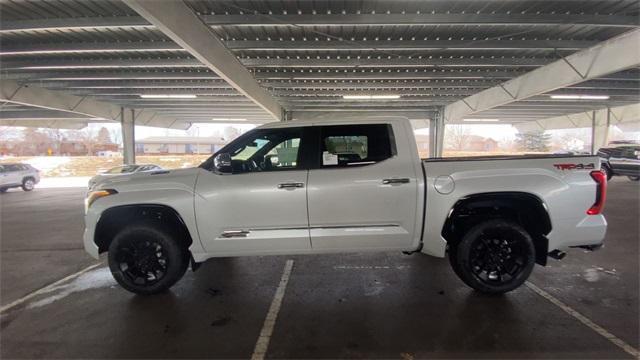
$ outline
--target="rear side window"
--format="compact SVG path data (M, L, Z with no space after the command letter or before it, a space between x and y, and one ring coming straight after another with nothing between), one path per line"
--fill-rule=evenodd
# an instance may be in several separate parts
M320 166L324 168L329 167L344 167L368 165L382 161L395 155L395 143L391 126L387 124L364 124L360 125L348 125L322 126L320 132L320 145L321 151Z

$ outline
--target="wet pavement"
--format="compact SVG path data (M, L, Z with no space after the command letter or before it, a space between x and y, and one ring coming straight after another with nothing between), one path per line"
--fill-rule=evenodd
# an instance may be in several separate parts
M104 264L60 284L1 314L0 320L0 357L12 358L249 358L252 354L288 258L295 261L269 345L266 358L611 358L632 359L631 355L526 286L504 296L483 296L469 289L453 274L446 259L390 253L333 255L224 258L207 261L196 273L189 272L168 294L141 298L118 288ZM536 267L530 281L636 349L638 345L639 184L616 178L610 185L609 200L605 211L610 225L604 250L593 253L573 249L563 261L550 260L550 267ZM83 189L38 189L31 193L12 191L0 196L1 225L0 302L5 305L96 262L81 251Z

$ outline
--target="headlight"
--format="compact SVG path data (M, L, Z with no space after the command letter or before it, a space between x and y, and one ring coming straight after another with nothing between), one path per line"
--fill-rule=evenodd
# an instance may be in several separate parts
M87 212L90 207L97 199L111 195L116 194L117 194L117 191L113 189L102 189L104 190L91 191L88 193L85 199L85 213Z

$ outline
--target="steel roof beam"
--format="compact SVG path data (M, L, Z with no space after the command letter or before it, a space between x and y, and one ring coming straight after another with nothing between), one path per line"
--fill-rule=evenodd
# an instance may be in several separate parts
M302 58L298 59L284 58L245 58L240 60L245 66L253 68L369 68L392 67L496 67L532 67L545 65L552 60L541 58L488 57L472 57L474 58L460 57L451 58L445 57L421 57L413 56L409 58L367 58L347 57L327 59Z
M190 102L195 103L209 102L213 104L217 104L221 102L242 103L251 106L255 105L252 101L241 95L219 96L198 96L194 98L153 98L141 97L137 95L92 95L92 97L98 98L104 101L112 100L113 101L131 101L143 103L154 102L159 102L170 101L178 103L186 103Z
M23 31L47 31L58 30L81 29L100 29L120 27L152 27L144 18L137 16L114 16L112 17L91 17L57 18L37 19L23 20L3 21L0 25L0 33Z
M260 79L279 80L346 80L350 79L355 80L360 80L364 79L373 80L390 80L405 79L409 80L444 79L467 79L471 80L494 79L501 79L518 77L527 74L521 71L450 71L446 72L436 71L380 71L376 72L349 71L345 72L268 72L270 73L260 72L256 73L256 77ZM636 81L640 80L640 73L619 73L615 74L602 74L599 79L608 80L623 80Z
M470 95L475 93L474 89L437 89L433 90L425 89L396 89L392 90L386 89L374 89L358 88L356 89L337 90L315 89L297 89L293 90L289 89L275 89L271 91L274 96L281 96L292 97L300 99L308 99L321 98L340 97L344 95L396 95L407 96L410 98L421 96L446 95Z
M428 119L435 114L435 109L396 110L380 110L376 111L374 116L370 111L359 109L326 109L323 111L299 109L291 112L293 120L300 120L313 119L320 120L328 118L334 118L339 117L341 118L356 117L364 115L370 118L378 116L382 117L391 116L405 117L411 119Z
M71 129L81 129L86 127L90 121L78 120L69 121L65 120L50 119L46 120L38 119L29 119L13 120L9 119L7 120L0 118L0 126L30 127L39 128Z
M471 49L480 50L544 49L549 50L577 50L598 44L594 41L584 40L463 40L399 40L393 39L376 41L370 40L360 41L320 40L316 41L312 40L307 41L293 40L274 41L254 40L234 40L224 41L227 47L234 50L250 50L259 51L282 50L308 51L325 50L366 50L370 51L383 50L446 50L450 49L467 50Z
M255 14L238 15L234 14L206 15L201 16L204 22L213 26L360 26L393 25L460 25L464 26L473 25L531 25L538 26L561 25L585 25L597 27L638 27L638 20L636 16L614 15L557 14L436 14L424 13L426 14L299 14L287 15L271 14L267 15ZM56 18L29 20L3 21L0 25L0 33L6 32L69 29L99 29L119 27L128 27L143 28L152 26L148 21L139 16L115 16L111 17L90 17Z
M173 88L196 89L232 89L232 86L222 80L168 80L164 81L160 80L131 80L113 81L109 80L103 81L83 81L37 81L38 85L48 88L65 89L116 89L129 88L144 89Z
M252 68L296 68L300 67L329 68L345 68L414 67L533 67L547 65L553 59L539 58L497 57L475 57L471 58L463 57L449 58L445 57L427 58L412 57L408 58L347 58L320 59L260 58L246 58L240 59L243 65ZM202 68L207 67L196 59L184 58L170 58L166 59L148 58L124 58L120 59L65 59L45 60L39 59L2 61L3 70L57 70L72 69L151 68Z
M39 55L43 54L86 53L119 52L149 52L170 51L185 52L182 48L173 42L169 41L121 41L119 42L77 42L34 44L3 44L0 54L1 56L14 55Z
M35 82L55 80L64 81L66 80L71 81L83 80L81 81L102 80L170 80L174 79L183 80L202 80L219 79L217 74L208 70L203 71L133 71L123 72L119 71L103 72L88 71L86 72L36 72L28 73L10 73L2 76L5 78L19 79L28 82Z
M120 121L121 115L121 106L115 104L94 100L85 96L77 96L58 91L54 91L35 86L24 84L20 84L12 80L3 80L0 84L0 101L24 105L85 115L94 118L99 118L110 121ZM175 119L165 117L153 111L138 111L140 125L147 124L172 124Z
M508 72L504 71L480 72L466 71L462 72L458 71L454 72L416 71L407 72L391 71L387 71L365 72L361 71L319 72L260 72L256 73L256 78L260 79L277 80L345 80L351 79L356 80L382 80L387 79L392 80L405 79L409 80L442 79L500 79L516 77L524 73L519 71Z
M411 80L397 81L393 80L389 81L379 81L373 80L369 81L351 80L318 81L308 80L289 81L287 80L262 80L261 83L269 88L280 89L333 89L337 90L352 89L360 90L373 89L409 89L432 88L488 88L500 82L497 80L438 80L433 81L429 80L423 81L419 80L415 81Z
M178 45L200 61L239 91L260 106L277 120L282 120L284 110L273 97L264 89L260 85L246 68L240 62L233 53L228 50L218 37L195 13L187 4L181 1L129 0L124 0L125 3L170 38Z
M48 70L83 69L103 69L144 68L205 68L206 66L196 59L190 58L168 58L164 59L152 58L125 58L113 59L70 58L66 59L38 59L14 60L2 61L2 70Z
M473 25L567 25L571 24L597 26L638 27L638 20L635 16L613 15L550 14L494 14L490 13L482 14L469 13L465 14L442 14L426 13L424 14L293 14L289 15L271 14L267 15L255 14L235 15L237 14L202 15L203 20L210 25L259 26L295 25L300 26L349 26L358 25L363 26L386 25L460 25L464 26Z
M587 128L592 126L592 110L568 114L565 114L555 117L540 119L534 122L518 124L516 127L519 131L546 130L555 129L581 128ZM635 103L622 106L612 107L609 109L610 113L609 120L611 125L617 125L632 122L638 122L640 118L640 103ZM607 116L607 108L596 109L596 122L599 124L605 123Z
M14 110L0 111L0 119L8 121L9 120L34 120L32 119L41 120L76 120L74 119L87 120L94 118L83 114L78 114L58 111L46 110L37 109L39 110Z
M233 40L221 42L215 34L209 35L224 49L238 50L271 51L285 50L290 51L345 50L375 51L382 50L487 50L539 49L548 50L579 50L595 45L597 41L583 40L441 40L423 40L343 41L334 40L304 41L279 41ZM121 52L156 52L163 51L184 52L183 48L177 44L169 41L124 41L122 42L86 42L64 43L30 44L4 44L0 55L4 56L13 55L29 55L79 53Z
M523 71L488 71L481 71L307 71L295 72L263 71L255 73L255 79L299 80L365 79L475 79L498 78L510 78L522 75ZM19 79L26 82L35 82L56 80L61 81L130 80L202 80L217 79L218 75L212 72L206 71L197 72L171 71L103 72L88 72L15 73L9 73L2 77L6 79Z
M401 70L375 71L350 70L330 71L325 70L321 71L306 70L304 71L257 71L253 79L289 81L296 80L401 80L457 79L462 80L505 79L517 77L527 73L517 70L510 71L504 70L480 70L472 71L453 70L449 71L435 70L417 70L405 71ZM203 80L218 79L218 74L208 71L136 71L120 72L116 71L102 72L91 71L85 72L58 72L12 73L4 75L4 79L18 79L24 82L61 81L87 81L144 80ZM602 80L625 80L636 81L640 80L640 72L625 72L601 76Z
M148 89L124 87L119 88L117 87L102 89L104 88L67 88L67 92L76 95L107 96L118 96L151 95L163 94L184 95L211 96L242 96L234 89L196 89L172 88L166 85L166 89Z
M0 84L0 101L4 101L18 104L68 112L115 121L120 121L121 106L97 101L84 97L80 97L59 92L49 90L35 86L20 84L12 80L3 80Z
M560 88L567 87L588 80L598 78L605 78L611 74L635 67L640 66L640 30L633 30L599 44L593 47L573 54L511 80L446 106L445 111L445 121L456 121L469 115L521 100Z

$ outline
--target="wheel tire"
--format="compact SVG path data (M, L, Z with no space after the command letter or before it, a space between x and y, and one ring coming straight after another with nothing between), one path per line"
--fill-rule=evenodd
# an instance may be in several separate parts
M613 177L613 173L611 169L610 169L608 165L602 165L601 170L605 174L608 181Z
M501 294L514 290L523 284L530 275L535 264L535 248L531 236L520 226L512 222L503 220L488 220L472 227L457 245L457 251L454 258L457 265L454 269L462 281L479 292L490 294Z
M133 293L141 295L151 295L166 291L178 281L184 275L189 263L189 257L188 250L182 246L159 224L150 224L144 223L129 226L118 233L114 238L109 247L108 261L111 272L116 281L124 288Z
M22 183L22 187L23 191L31 191L34 189L35 185L35 180L32 178L25 178Z
M632 181L638 181L640 180L640 176L628 176L628 178Z
M0 188L0 193L6 193L8 190L8 188Z

